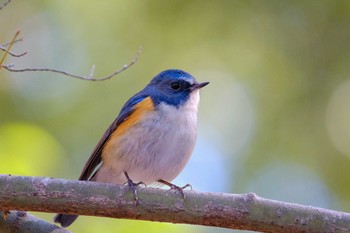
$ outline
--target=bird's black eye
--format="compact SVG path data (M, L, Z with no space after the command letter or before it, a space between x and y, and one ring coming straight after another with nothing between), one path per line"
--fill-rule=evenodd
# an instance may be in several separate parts
M182 87L181 86L180 82L172 82L170 85L173 90L178 90Z

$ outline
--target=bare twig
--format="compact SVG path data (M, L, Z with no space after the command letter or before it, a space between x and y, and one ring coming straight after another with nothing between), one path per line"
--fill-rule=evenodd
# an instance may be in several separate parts
M245 194L209 193L190 191L184 191L185 199L178 192L152 188L138 188L139 205L135 206L134 196L128 190L127 185L115 185L103 183L34 177L24 177L4 175L0 175L0 208L7 210L15 209L58 213L101 216L119 218L190 224L213 226L235 229L241 229L275 233L337 233L350 233L350 214L348 213L266 199L251 193Z
M27 52L24 52L20 54L16 54L10 51L6 48L1 45L0 46L0 50L7 52L8 54L14 57L21 57L27 54Z
M14 44L18 42L22 42L23 40L23 38L18 38L20 39L16 39L13 43ZM11 42L6 42L8 43L1 44L0 46L4 47L8 46Z
M9 52L11 49L11 48L15 42L20 32L20 30L16 31L16 32L13 38L9 44L7 49L6 49L5 53L1 59L0 62L0 69L4 66L2 65L6 58L7 54L9 54Z
M11 0L9 0L5 1L1 6L0 4L0 10L1 10L5 7L7 7L5 6L11 2Z
M29 71L36 72L50 72L57 73L74 78L91 81L103 81L109 79L118 74L129 68L131 66L135 64L139 57L141 53L142 49L142 47L140 47L136 55L132 61L128 64L124 65L123 67L109 75L105 77L97 78L93 78L95 67L93 64L89 76L81 76L73 74L71 74L67 72L59 70L47 68L32 68L16 69L12 69L13 65L2 65L3 68L11 72L25 72Z

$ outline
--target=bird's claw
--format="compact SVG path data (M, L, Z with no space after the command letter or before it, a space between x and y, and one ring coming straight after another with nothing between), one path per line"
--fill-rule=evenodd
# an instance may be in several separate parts
M177 190L181 195L184 200L185 196L183 190L189 187L192 191L192 186L189 184L184 185L186 186L181 187L176 185L164 180L161 179L157 181L159 182L170 187L171 190Z
M142 181L137 183L134 183L131 179L125 171L124 173L127 179L128 189L129 191L130 189L133 194L134 200L136 201L136 205L140 204L137 191L137 187L141 185L144 185L142 186L146 187L146 184L143 182Z

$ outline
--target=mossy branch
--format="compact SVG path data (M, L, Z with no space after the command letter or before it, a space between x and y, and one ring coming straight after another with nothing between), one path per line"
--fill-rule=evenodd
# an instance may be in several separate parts
M313 232L317 233L328 232L350 232L350 214L314 207L288 203L265 199L251 193L239 195L235 194L213 193L207 193L192 191L184 191L185 195L184 200L177 191L151 188L139 188L138 193L140 203L136 206L132 194L125 185L116 185L92 182L34 177L24 177L5 175L0 175L0 208L5 211L10 210L34 211L99 216L129 219L136 219L154 221L214 226L226 228L251 230L263 232Z

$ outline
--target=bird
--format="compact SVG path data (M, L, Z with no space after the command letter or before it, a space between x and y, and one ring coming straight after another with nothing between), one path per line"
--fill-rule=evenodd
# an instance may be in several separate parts
M210 82L198 82L190 73L177 69L169 69L161 72L152 79L146 87L134 95L125 103L117 117L105 132L92 152L81 173L79 180L118 184L128 184L137 200L135 186L140 184L151 185L155 184L166 185L179 190L182 194L182 188L170 183L183 169L189 160L195 145L197 134L197 115L200 98L199 90ZM79 215L57 214L54 218L54 222L59 224L63 227L69 227Z

